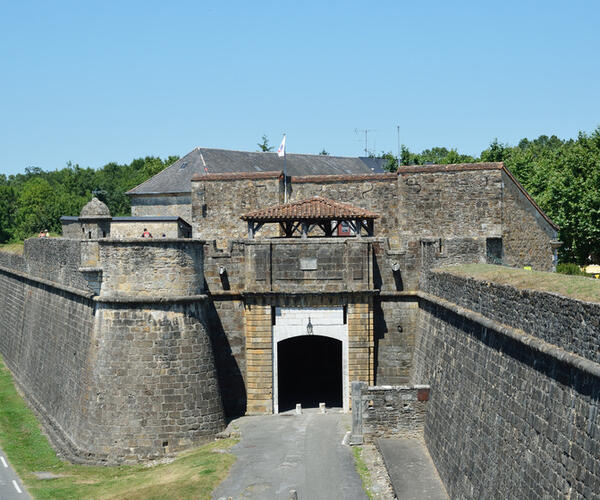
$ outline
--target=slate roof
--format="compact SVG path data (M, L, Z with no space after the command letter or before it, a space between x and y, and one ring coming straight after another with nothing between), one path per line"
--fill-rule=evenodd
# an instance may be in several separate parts
M283 158L278 157L276 153L250 152L203 148L197 148L192 151L153 177L126 193L130 195L180 193L188 193L192 190L190 182L193 176L198 175L241 172L256 172L279 171L283 170ZM377 163L369 159L368 164L360 158L319 155L293 154L287 154L286 158L287 176L323 175L372 174Z
M250 220L268 222L275 222L309 220L337 220L360 219L375 219L380 215L349 204L337 202L333 200L317 196L311 198L291 203L269 207L244 214L240 218L244 220Z

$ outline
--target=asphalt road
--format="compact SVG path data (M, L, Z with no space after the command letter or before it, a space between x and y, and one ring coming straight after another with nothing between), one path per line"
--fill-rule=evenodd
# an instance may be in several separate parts
M8 462L2 450L0 448L0 500L30 500L31 498L25 489L21 481L13 469Z
M215 500L222 498L265 500L290 500L290 490L297 490L297 500L368 500L362 489L360 477L356 472L351 448L341 444L349 423L350 415L337 412L325 414L310 410L302 415L286 414L252 417L243 417L235 422L241 433L241 441L231 451L238 457L229 475L213 494Z

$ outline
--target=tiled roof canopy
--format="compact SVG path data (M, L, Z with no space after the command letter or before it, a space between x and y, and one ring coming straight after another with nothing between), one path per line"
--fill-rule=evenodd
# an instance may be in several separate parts
M288 204L279 205L247 213L241 216L241 219L248 221L276 222L291 221L289 220L299 221L308 220L312 221L319 220L341 220L364 219L370 220L380 217L377 214L349 204L337 202L326 198L315 196L315 197Z

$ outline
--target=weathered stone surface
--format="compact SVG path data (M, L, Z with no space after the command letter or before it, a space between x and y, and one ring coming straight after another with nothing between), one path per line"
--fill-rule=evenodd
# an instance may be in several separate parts
M190 224L192 223L191 197L189 193L171 194L167 193L159 195L140 195L131 197L131 212L132 216L154 216L161 215L178 216Z
M89 390L86 394L87 425L78 433L79 441L93 453L109 453L112 459L149 459L183 449L212 437L224 428L224 417L212 348L202 303L153 305L132 309L129 305L101 304L96 312L97 329L91 354L95 362L90 368Z
M515 267L531 266L536 269L550 271L554 270L553 250L548 241L556 238L555 231L541 215L531 204L508 176L503 171L503 225L502 240L504 248L504 264Z
M403 437L418 437L423 435L423 431L427 405L430 390L429 386L371 386L362 388L360 395L362 419L362 434L364 442L373 442L376 438ZM354 422L353 418L353 435L354 433Z
M374 302L374 328L376 356L376 385L405 385L411 383L413 371L413 356L415 341L415 336L418 314L418 304L414 297L389 296L380 298Z
M429 273L422 283L423 290L472 310L499 322L522 330L543 340L589 360L600 363L600 304L580 301L555 294L523 289L471 279L466 279L441 270Z
M416 355L416 378L432 387L425 423L425 439L432 457L451 498L592 498L600 488L600 431L597 412L600 395L600 379L566 362L567 356L556 357L534 349L517 340L426 300L421 300ZM541 294L473 281L433 272L427 284L428 291L536 336L591 359L596 359L598 327L593 327L586 335L582 317L594 321L593 306L547 294ZM583 337L589 339L585 348L578 333L583 326Z
M247 178L222 181L206 181L200 180L192 182L192 218L193 234L195 238L217 240L219 247L226 246L228 240L248 237L247 222L241 220L240 216L249 211L283 203L283 178L272 177L255 179ZM266 225L260 230L261 237L279 236L279 229L277 225Z
M133 296L159 299L164 297L196 295L204 292L203 259L203 241L168 239L140 239L121 240L107 239L98 241L99 247L99 260L98 265L102 270L102 296Z

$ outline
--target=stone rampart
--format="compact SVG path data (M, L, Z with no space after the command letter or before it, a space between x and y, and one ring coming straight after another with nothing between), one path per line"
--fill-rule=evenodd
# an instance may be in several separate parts
M63 238L31 238L24 241L24 258L26 265L24 271L30 275L64 285L83 290L87 290L87 282L79 271L81 264L81 247L83 243L81 241Z
M25 260L23 255L2 251L0 251L0 266L10 269L12 269L23 272L25 271Z
M90 365L90 390L86 413L88 417L78 436L92 454L108 461L136 461L140 459L156 458L201 442L213 436L224 427L224 419L211 342L202 301L175 303L160 305L155 303L137 304L100 303L96 313L98 343L92 351L93 361Z
M424 284L425 292L421 292L415 359L417 380L432 386L425 424L425 441L451 498L593 498L600 489L600 425L597 417L600 395L600 366L597 362L599 304L588 304L554 295L528 291L466 279L440 272L431 274Z
M42 283L35 277L29 278L2 267L0 272L0 352L6 364L12 372L18 384L42 418L45 428L55 443L68 448L76 438L77 431L86 425L83 409L88 392L88 378L89 356L93 341L92 336L94 321L94 303L90 294L78 294L54 286L49 282Z
M204 286L202 241L178 240L129 241L40 239L26 242L24 268L31 274L0 266L0 351L32 407L38 412L53 443L71 460L95 463L118 463L157 458L208 439L224 427L224 416L213 351L215 340L210 323L211 314ZM87 287L95 275L95 292ZM70 255L74 262L61 264ZM31 262L39 255L43 262ZM73 270L83 262L88 266ZM73 254L60 255L60 249Z
M595 362L600 364L600 304L581 301L551 293L517 288L473 279L466 279L442 270L428 273L422 281L422 291L428 292L485 316L490 319L523 331L540 339Z
M204 242L184 239L147 239L136 238L123 240L104 239L98 240L99 250L99 265L102 273L102 296L124 296L160 299L168 296L181 297L197 295L205 292L203 269L203 250Z

